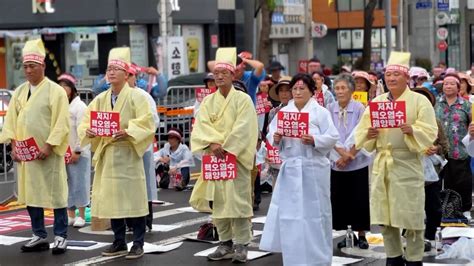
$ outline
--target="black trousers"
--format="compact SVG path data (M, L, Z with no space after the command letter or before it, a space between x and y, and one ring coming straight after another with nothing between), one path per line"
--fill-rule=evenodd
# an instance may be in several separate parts
M144 238L146 229L145 220L145 216L141 217L126 218L111 219L111 226L114 233L115 241L127 244L126 243L126 220L130 223L133 229L133 245L138 245L143 247L144 243Z
M435 236L436 230L440 225L442 216L441 199L440 198L441 184L442 180L435 182L425 186L425 205L426 221L425 238L431 240L435 240Z
M472 174L470 164L470 157L466 158L468 159L458 160L448 158L448 162L440 174L444 180L445 189L451 189L455 191L461 195L462 201L462 212L470 211L472 207Z

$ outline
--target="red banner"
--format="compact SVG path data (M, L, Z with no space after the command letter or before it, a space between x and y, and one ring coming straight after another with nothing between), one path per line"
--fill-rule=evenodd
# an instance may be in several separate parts
M259 115L267 113L271 110L271 104L269 100L268 99L268 94L263 92L257 94L257 98L256 107L257 115Z
M268 160L270 164L280 164L282 163L281 159L279 155L279 150L275 147L271 145L268 141L266 141L267 157Z
M289 112L285 112L279 111L277 119L277 131L284 136L288 137L299 138L303 135L308 133L309 117L309 113Z
M0 235L6 235L21 231L31 230L31 221L27 211L23 210L22 211L10 212L4 215L0 215ZM45 211L44 222L46 226L54 224L54 218L49 211Z
M323 92L322 91L318 93L316 91L313 97L315 98L320 106L325 107L324 98Z
M17 157L22 161L26 161L24 162L35 160L39 154L40 151L38 146L34 138L30 138L22 141L16 140L15 143L15 150Z
M65 154L65 158L64 156L65 162L66 164L70 164L71 163L72 153L71 148L69 145Z
M237 178L237 161L235 155L231 154L226 154L224 159L219 159L213 155L203 155L202 160L202 171L204 180L210 181L215 180L231 180Z
M120 130L120 114L117 112L107 112L91 111L91 115L90 124L91 130L95 131L98 136L105 136L109 137L113 135Z
M217 91L217 88L213 87L214 88L196 88L195 91L196 98L197 102L201 103L205 97Z
M388 101L384 102L371 102L369 103L371 123L373 128L395 128L399 127L406 122L406 106L405 101L397 101L395 102Z

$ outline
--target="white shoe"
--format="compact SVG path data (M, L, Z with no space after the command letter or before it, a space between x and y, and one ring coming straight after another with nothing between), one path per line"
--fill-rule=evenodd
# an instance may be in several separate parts
M470 221L472 220L471 213L470 211L467 211L462 214Z
M73 227L77 228L81 228L84 227L86 222L85 221L82 217L77 217L73 225Z
M61 254L65 252L66 252L67 246L67 240L64 238L59 236L55 236L54 244L53 245L52 254Z
M74 217L68 217L68 226L73 226L75 222L76 218Z

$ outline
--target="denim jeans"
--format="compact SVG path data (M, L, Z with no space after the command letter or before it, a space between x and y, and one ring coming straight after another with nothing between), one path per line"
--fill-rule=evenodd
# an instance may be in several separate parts
M27 206L27 210L29 214L31 221L32 230L34 234L42 238L46 238L47 234L44 223L44 210L43 208ZM59 209L54 209L54 227L53 231L55 236L59 236L67 239L67 226L68 222L67 213L67 208L61 208Z
M143 247L144 243L144 239L146 228L146 221L145 216L141 217L112 219L111 220L111 226L114 233L115 241L127 244L126 243L126 220L132 226L133 230L133 235L134 239L133 244Z

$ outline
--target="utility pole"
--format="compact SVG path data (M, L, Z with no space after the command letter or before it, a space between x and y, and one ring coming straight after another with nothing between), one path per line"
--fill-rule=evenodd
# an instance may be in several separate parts
M392 26L391 19L391 0L384 0L385 18L385 23L386 43L386 53L387 61L390 56L392 45L391 30Z
M404 13L403 15L404 9L404 0L399 0L398 3L399 3L398 10L398 34L398 48L400 51L404 51Z

